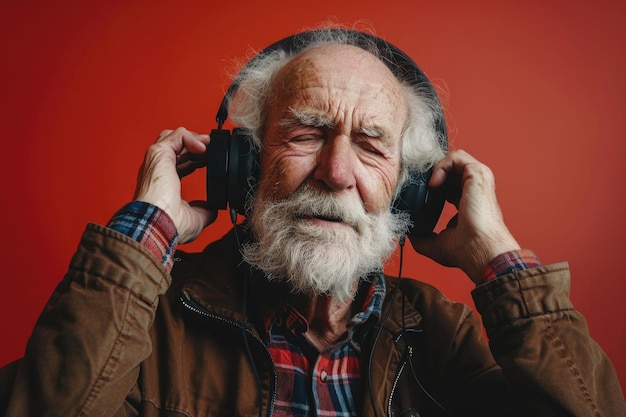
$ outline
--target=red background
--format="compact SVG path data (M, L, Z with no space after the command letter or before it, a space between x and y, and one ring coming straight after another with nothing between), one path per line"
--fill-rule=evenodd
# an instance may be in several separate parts
M232 68L232 60L301 29L330 20L343 23L362 22L412 56L440 88L447 113L453 148L464 148L491 167L496 174L499 198L509 227L523 246L534 249L546 263L569 260L572 271L572 301L587 317L592 334L612 359L624 385L626 378L626 327L622 305L626 291L622 263L626 250L623 205L625 201L626 61L624 57L626 5L621 1L533 1L515 2L315 0L314 4L282 0L255 3L235 0L214 3L208 1L132 2L4 1L0 8L0 114L3 155L2 249L5 261L0 302L0 365L20 357L38 314L64 272L86 222L106 222L112 213L131 198L137 171L146 148L162 129L183 126L206 133L213 127L215 111L229 80L224 71ZM447 270L419 257L408 247L403 273L437 284L449 297L470 303L471 281L455 270ZM189 249L197 249L219 236L229 227L224 213ZM203 199L203 176L200 172L185 182L185 195ZM397 271L397 258L388 271Z

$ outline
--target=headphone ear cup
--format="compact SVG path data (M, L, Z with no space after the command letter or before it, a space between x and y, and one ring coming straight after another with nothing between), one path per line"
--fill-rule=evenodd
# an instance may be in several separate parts
M234 129L232 135L229 130L213 129L210 135L210 141L207 147L207 204L209 209L224 209L228 207L238 213L247 215L247 202L253 188L258 181L260 168L259 163L258 152L250 137L244 134L241 129Z
M227 209L229 186L229 153L231 141L230 131L221 129L213 129L210 134L210 141L207 147L206 191L207 193L207 206L211 209Z
M421 235L427 235L432 232L438 221L445 202L445 194L443 188L433 189L429 188L427 184L432 173L432 168L426 172L409 172L409 179L406 183L398 196L394 201L393 208L396 212L405 212L409 214L412 225L410 233Z
M260 170L259 155L258 150L251 137L245 134L243 130L238 128L233 130L231 138L231 148L229 162L229 206L240 214L248 215L249 201L252 195L253 190L259 179Z

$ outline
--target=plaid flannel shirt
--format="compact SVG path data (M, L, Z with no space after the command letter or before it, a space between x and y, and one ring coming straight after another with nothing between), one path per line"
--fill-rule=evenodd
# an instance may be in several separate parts
M364 294L361 311L352 317L349 323L347 332L341 340L320 352L308 342L305 336L309 326L306 319L294 308L285 302L278 307L265 310L264 321L268 348L275 364L276 374L276 398L274 415L278 417L297 416L337 416L342 417L355 416L359 414L357 407L361 402L361 345L367 332L380 317L385 291L384 277L380 274L371 276L371 281L363 282L359 291Z

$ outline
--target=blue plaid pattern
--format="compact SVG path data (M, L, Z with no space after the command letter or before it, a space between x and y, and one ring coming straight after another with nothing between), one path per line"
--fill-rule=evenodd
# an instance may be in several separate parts
M174 224L170 217L161 209L148 203L139 201L134 201L126 205L115 214L106 226L112 229L124 234L139 242L152 252L168 270L171 270L173 263L173 254L177 245L178 235Z

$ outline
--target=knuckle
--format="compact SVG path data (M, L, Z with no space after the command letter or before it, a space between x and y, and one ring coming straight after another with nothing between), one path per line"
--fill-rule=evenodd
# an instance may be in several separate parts
M483 176L488 180L491 182L493 182L494 176L493 171L487 166L483 164L480 164L480 168Z
M165 145L161 142L157 142L150 145L147 149L146 154L146 158L147 160L156 158L157 156L167 150L167 146Z
M169 135L174 131L170 129L166 129L161 131L158 137L160 139Z
M184 134L188 132L189 131L185 128L181 126L180 126L173 130L169 129L162 130L158 137L157 141L162 141L171 138L177 137Z
M481 164L474 164L473 176L477 179L484 189L493 189L495 186L495 179L493 173L491 169L485 165Z

